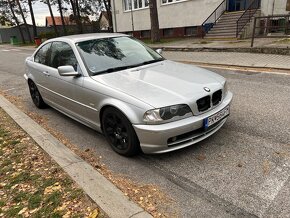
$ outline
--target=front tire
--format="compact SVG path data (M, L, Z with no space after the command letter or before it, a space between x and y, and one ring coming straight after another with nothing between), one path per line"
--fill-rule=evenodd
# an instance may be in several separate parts
M137 136L133 128L131 123L123 113L118 110L114 108L110 107L105 110L102 116L102 124L103 132L107 140L114 151L121 155L126 156L133 156L137 154L140 150L140 144Z
M37 107L41 109L46 108L47 106L43 100L41 95L35 83L31 80L29 80L28 83L30 94L33 101L33 102L36 106Z

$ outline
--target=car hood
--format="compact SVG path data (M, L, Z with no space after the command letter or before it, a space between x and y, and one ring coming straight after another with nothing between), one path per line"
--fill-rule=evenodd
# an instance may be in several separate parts
M209 94L209 93L204 90L204 87L208 87L212 92L222 88L222 83L224 82L224 78L212 72L195 66L178 63L166 60L161 62L121 71L93 76L93 79L103 84L134 97L156 108L171 105L189 103Z

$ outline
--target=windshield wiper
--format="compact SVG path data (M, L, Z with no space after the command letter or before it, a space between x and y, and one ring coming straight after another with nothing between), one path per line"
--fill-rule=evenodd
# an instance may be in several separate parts
M119 66L121 67L117 67L109 68L105 70L97 72L96 72L92 75L97 75L101 74L114 72L127 69L132 67L130 66Z
M154 63L157 62L165 60L163 58L161 59L157 59L143 62L138 64L132 65L124 66L109 68L105 70L93 73L93 75L97 75L102 74L114 72L127 69L136 67L141 66L148 64Z
M140 66L153 63L162 61L165 59L161 58L160 59L156 59L148 61L143 62L137 65Z

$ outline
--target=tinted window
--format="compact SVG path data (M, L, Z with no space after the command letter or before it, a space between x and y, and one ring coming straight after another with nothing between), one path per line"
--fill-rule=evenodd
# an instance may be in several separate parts
M48 65L49 59L49 53L51 45L51 43L49 43L45 45L41 48L39 50L36 54L34 58L34 61L38 63L45 64L43 65Z
M77 69L77 60L72 49L69 44L68 44L64 42L53 42L52 45L51 49L50 66L56 68L57 68L60 66L64 66L68 65L73 66L76 71Z

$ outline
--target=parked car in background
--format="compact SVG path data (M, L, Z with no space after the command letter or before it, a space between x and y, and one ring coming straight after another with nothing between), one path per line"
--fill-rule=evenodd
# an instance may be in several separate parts
M98 131L103 133L113 150L122 155L129 156L137 154L141 150L145 153L161 153L176 150L196 143L208 137L221 128L226 121L230 111L230 105L232 98L232 93L227 90L226 80L221 76L210 71L193 66L167 60L158 53L132 37L121 34L86 34L61 37L49 40L44 43L36 50L32 56L26 59L26 72L24 76L27 81L33 102L39 108L43 108L48 105L60 111L70 117Z

